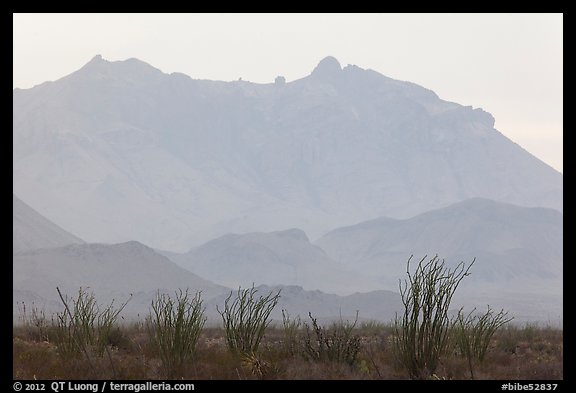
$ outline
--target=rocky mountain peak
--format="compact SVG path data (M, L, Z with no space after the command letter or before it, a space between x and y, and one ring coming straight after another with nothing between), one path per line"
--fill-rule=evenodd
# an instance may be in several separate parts
M312 72L312 76L322 79L327 80L333 79L335 77L343 70L341 66L337 59L331 56L327 56L319 62L319 63Z

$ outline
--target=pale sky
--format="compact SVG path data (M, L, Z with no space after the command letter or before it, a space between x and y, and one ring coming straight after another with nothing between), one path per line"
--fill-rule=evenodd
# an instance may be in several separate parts
M498 130L534 155L558 170L563 172L563 14L164 14L13 14L13 87L28 88L48 80L56 80L80 68L98 53L110 61L138 58L167 73L182 72L195 79L236 80L240 77L248 82L269 83L279 74L291 81L308 75L320 60L329 55L336 57L343 66L350 64L372 69L392 78L414 82L434 91L443 99L482 108L494 116Z

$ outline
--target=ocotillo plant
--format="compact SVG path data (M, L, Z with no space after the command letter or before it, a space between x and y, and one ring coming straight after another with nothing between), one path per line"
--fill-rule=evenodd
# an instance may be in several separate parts
M242 355L247 355L256 353L265 331L270 322L269 315L277 304L280 297L280 290L275 295L271 292L266 296L260 296L256 298L257 290L253 287L250 289L238 289L236 296L232 301L233 290L225 301L224 310L221 311L217 308L222 318L226 334L226 342L231 352Z
M176 377L186 362L192 359L201 332L206 320L202 306L201 292L197 292L194 297L190 297L188 291L179 290L176 294L174 299L168 295L158 293L155 301L153 301L149 317L150 336L153 344L159 354L167 377L171 378Z
M436 255L427 262L425 257L420 260L414 273L410 272L411 255L407 263L407 271L408 279L400 282L400 294L405 308L402 317L396 316L395 321L394 353L398 362L406 368L411 378L415 379L426 378L433 374L437 367L440 356L445 352L448 346L449 331L451 323L448 314L451 300L461 280L469 274L469 270L475 260L466 267L463 261L453 270L447 268L444 262Z
M65 298L58 287L56 288L65 308L63 312L57 314L57 339L59 351L66 356L76 353L84 353L87 358L90 359L90 353L95 350L97 356L102 356L107 348L109 335L116 322L118 316L130 300L132 296L118 308L114 308L114 300L102 311L98 304L93 293L89 293L84 289L80 287L77 299L72 299L72 306L69 305L67 297Z
M284 347L287 353L293 356L297 355L300 351L301 347L300 341L300 337L302 322L299 316L292 318L287 311L283 309L282 312L283 321L284 341Z
M351 366L355 364L361 348L361 341L359 336L354 333L358 318L358 311L353 324L348 321L344 322L341 317L339 321L334 323L328 328L323 327L318 325L317 320L309 312L309 316L312 322L312 329L306 324L305 350L304 354L306 358L316 361L328 361L340 363L346 363ZM314 335L310 334L313 329Z
M459 311L454 330L455 334L456 344L461 354L467 358L471 379L474 379L474 367L477 362L483 362L489 344L496 330L513 319L508 317L508 313L503 310L496 314L492 310L489 305L487 312L482 315L473 315L476 309L472 310L469 314L465 315L462 309Z

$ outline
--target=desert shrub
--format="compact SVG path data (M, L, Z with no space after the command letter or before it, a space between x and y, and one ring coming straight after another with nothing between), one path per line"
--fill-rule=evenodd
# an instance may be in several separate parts
M539 330L540 330L537 323L531 322L527 322L522 329L521 328L519 332L520 334L520 339L527 342L532 342L537 338Z
M410 272L411 255L407 263L407 271L408 279L400 282L400 292L405 311L401 317L397 315L394 322L395 332L393 349L397 362L406 369L412 379L428 378L435 373L440 357L447 351L449 343L450 320L448 314L451 300L461 280L469 274L469 270L475 260L466 267L463 261L452 270L445 266L444 260L440 260L437 255L425 262L427 255L420 260L414 273Z
M217 309L222 318L226 336L226 343L231 352L242 355L250 355L255 354L258 350L259 345L270 322L269 318L270 314L276 305L280 297L280 290L275 295L271 292L267 295L256 298L257 290L253 287L249 289L244 289L239 288L233 300L233 290L225 301L224 310Z
M467 359L471 379L474 379L474 364L483 362L490 342L495 332L503 325L511 321L513 318L508 318L506 313L502 310L496 315L488 305L488 310L483 315L474 315L475 309L466 315L460 310L457 317L454 330L456 343L461 355Z
M516 326L512 325L508 325L498 331L496 336L496 347L498 350L508 354L515 354L519 343L519 330Z
M57 331L56 338L60 352L65 355L71 355L80 353L84 353L89 360L92 353L101 356L107 351L110 333L115 325L118 316L131 298L116 308L113 301L102 310L96 301L94 294L86 292L83 288L79 289L78 296L72 300L72 305L69 304L68 298L63 296L59 288L56 289L64 306L64 311L57 314Z
M389 324L379 321L371 320L366 321L362 321L358 327L358 331L362 333L362 335L369 336L386 336L393 331L393 327Z
M182 370L182 365L191 360L194 355L199 336L206 321L200 291L192 298L187 291L178 290L174 299L168 295L158 293L156 299L152 304L149 319L150 338L161 359L164 371L169 378L176 377Z
M113 348L127 350L132 350L134 346L126 327L114 326L110 330L106 338L106 345Z
M351 323L340 320L334 323L328 328L323 327L318 325L317 320L309 313L312 324L312 328L307 324L305 324L306 334L304 345L304 353L306 358L316 361L330 361L338 363L345 363L349 365L354 365L356 361L361 348L360 336L354 334L354 329L356 325L358 317L357 312L355 322Z
M26 334L29 338L35 341L49 341L50 324L45 316L45 312L37 307L33 301L29 309L23 301L18 307L20 314L19 318Z
M302 325L302 322L299 316L295 318L291 318L289 314L286 310L282 310L283 324L284 339L283 343L285 351L290 355L294 356L301 352L301 342L300 338Z
M240 359L242 368L250 374L255 377L262 380L267 379L272 379L275 377L277 377L280 371L277 366L273 363L267 360L263 359L263 357L257 354L253 353L246 353L240 355Z

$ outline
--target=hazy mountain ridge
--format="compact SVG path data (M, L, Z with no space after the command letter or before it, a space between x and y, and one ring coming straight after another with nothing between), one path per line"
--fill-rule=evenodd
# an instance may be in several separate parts
M371 320L390 321L397 312L401 312L403 308L399 294L394 292L381 290L364 293L356 293L344 296L324 293L320 291L307 291L299 286L272 286L262 285L256 287L257 296L280 292L280 298L270 317L282 324L282 310L286 310L292 319L299 316L303 322L310 324L309 312L320 320L337 320L341 318L353 322L358 310L358 320ZM227 295L221 295L210 300L207 304L207 308L215 310L216 304L221 309Z
M384 289L397 291L408 257L438 254L450 263L478 259L470 277L462 284L462 301L479 306L510 307L530 320L562 315L563 215L563 176L519 147L494 129L494 117L483 110L442 100L431 90L352 65L342 68L335 58L323 59L308 77L287 83L256 84L245 81L224 82L193 79L181 73L167 74L137 59L109 62L97 56L80 70L55 82L13 92L13 191L37 209L37 213L13 197L14 299L43 299L57 305L55 285L74 295L80 286L90 286L110 297L122 298L133 291L132 311L145 310L158 289L168 291L187 287L203 289L208 300L222 297L232 288L263 284L285 286L291 297L286 303L304 307L307 298L319 312L346 304L350 312L353 302L324 294L311 295L314 289L342 295ZM84 241L48 221L55 221L88 242L120 244L80 244ZM367 294L369 313L376 314L376 302ZM167 259L141 243L167 250ZM198 276L173 264L169 259L176 261ZM174 251L191 250L182 256Z
M100 302L121 301L133 295L124 315L133 317L145 315L158 291L172 293L178 289L202 290L210 320L218 323L215 305L222 305L230 289L212 283L177 266L171 260L179 262L193 272L231 288L249 288L254 282L262 293L282 288L282 298L273 317L280 321L282 308L306 318L308 311L322 318L353 317L357 309L361 319L389 320L399 309L398 281L405 278L405 263L410 254L415 253L414 265L424 254L437 252L451 264L478 257L471 276L464 280L454 300L454 307L485 307L486 303L511 310L518 320L546 320L556 323L562 314L563 215L559 212L544 208L526 208L475 198L405 220L382 218L334 230L318 241L332 257L317 245L312 245L303 230L293 229L269 233L229 234L194 248L185 254L169 253L170 259L135 241L119 244L82 244L22 251L13 256L14 317L23 302L44 308L48 313L62 309L55 289L58 285L67 296L75 296L80 286L94 291ZM21 216L34 219L19 226L32 228L32 233L54 224L36 214ZM13 213L15 218L22 209L15 208ZM304 283L308 290L302 288L294 285ZM276 283L281 285L271 286L260 283ZM331 295L331 291L345 296ZM395 292L382 291L384 287Z
M342 263L356 268L389 273L394 270L395 263L389 260L389 256L414 254L418 256L438 254L446 258L471 260L476 255L479 261L474 268L481 271L490 263L503 271L495 272L504 280L507 269L515 276L539 280L544 271L556 279L562 279L563 243L563 215L553 209L520 207L479 198L474 198L440 209L421 214L406 220L378 219L331 231L316 242L330 257ZM481 255L493 255L485 261L481 261ZM501 260L501 264L493 261L494 256ZM520 258L512 262L515 252Z
M148 315L151 303L159 292L174 295L175 291L188 289L192 295L197 291L201 291L210 324L220 324L220 317L215 306L222 307L227 296L232 290L208 281L179 267L170 260L148 247L135 241L118 244L73 244L66 246L55 247L54 238L61 241L80 240L61 229L20 201L14 196L13 214L14 226L20 230L13 233L15 244L17 234L27 235L26 240L39 233L43 235L49 234L53 247L23 250L13 255L13 321L23 317L25 307L29 314L32 307L44 311L48 319L54 312L62 312L63 307L56 288L70 301L76 297L80 288L94 294L100 306L107 306L112 300L117 307L130 298L122 314L123 320L142 319ZM398 294L386 291L381 291L343 296L327 294L317 290L308 291L296 286L282 286L271 287L263 285L256 288L260 294L281 290L281 300L271 316L278 322L282 320L282 309L286 310L293 317L300 316L306 320L309 311L322 320L334 320L340 317L353 319L357 310L361 311L360 319L377 319L386 320L399 310ZM303 231L293 229L271 234L228 235L223 238L248 238L248 243L261 242L264 248L269 247L288 254L288 263L297 263L306 270L305 265L312 261L305 257L312 249L312 255L321 258L320 265L328 274L333 268L323 251L311 244ZM273 260L261 261L271 266L277 261ZM249 288L251 284L242 283L242 288ZM171 252L171 257L183 256ZM257 249L247 252L257 253Z
M233 288L240 286L245 288L253 285L296 285L308 290L320 290L328 293L347 294L364 289L367 278L330 259L322 249L310 243L305 233L297 228L283 231L267 233L229 234L208 242L172 259L187 269L203 277Z
M33 294L44 301L47 305L56 306L59 302L56 286L67 296L75 297L80 287L87 289L95 293L100 302L108 302L115 298L117 302L128 299L131 293L137 298L144 296L144 300L131 302L128 311L133 310L138 305L147 307L137 311L146 310L157 291L171 291L189 288L191 292L201 291L206 299L225 293L228 289L208 281L178 266L168 259L141 243L132 241L120 244L84 244L44 249L40 249L22 252L13 256L13 287L15 291L14 302L25 301ZM21 300L17 295L24 296Z
M41 215L13 194L13 203L12 207L13 213L13 253L16 253L31 249L55 247L73 244L80 244L85 242L83 240L66 231Z
M89 241L116 242L135 239L151 246L179 251L224 234L279 230L289 227L301 228L314 238L329 229L383 215L402 218L477 196L531 206L547 206L562 210L562 176L493 129L494 118L482 110L440 100L434 92L408 82L397 81L370 70L351 65L341 68L335 58L325 58L309 76L289 83L256 84L244 81L227 82L195 80L178 73L168 75L137 59L109 63L98 56L77 72L57 81L26 90L13 91L14 190L47 216Z
M395 290L398 286L398 278L405 278L406 262L413 253L412 269L425 254L431 257L437 254L452 266L462 261L469 263L476 258L471 274L462 283L454 304L470 306L470 301L480 308L489 302L492 306L508 308L528 319L558 318L562 313L563 281L563 216L560 212L546 208L526 208L479 198L474 198L440 209L421 214L406 220L382 218L331 231L316 242L333 259L357 271L371 273L381 288ZM373 289L368 282L365 290Z

